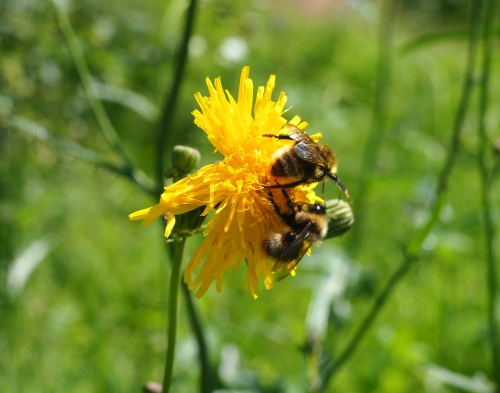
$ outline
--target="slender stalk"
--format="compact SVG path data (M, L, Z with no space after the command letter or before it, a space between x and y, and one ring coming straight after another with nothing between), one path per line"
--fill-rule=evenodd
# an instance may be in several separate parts
M120 142L118 135L112 125L101 101L75 34L66 13L56 1L52 0L57 19L82 82L83 88L100 126L108 142L113 149L124 161L125 165L117 165L103 159L95 153L79 146L59 139L51 135L45 129L44 139L79 158L106 168L127 177L147 192L157 196L163 189L163 172L164 150L171 126L174 113L187 60L187 49L193 26L197 0L191 0L188 12L182 42L179 50L178 59L174 74L174 82L165 104L160 125L158 155L158 175L154 189L148 185L149 180L141 171L134 167ZM168 392L170 388L174 360L177 326L178 292L183 252L185 245L185 238L175 243L173 254L173 265L171 276L168 311L169 315L167 355L164 376L163 391ZM206 344L200 320L198 316L189 290L183 286L183 291L186 300L189 319L199 347L201 367L201 392L209 392L209 364ZM33 131L34 127L28 127Z
M51 146L59 149L72 156L81 160L106 169L110 171L126 177L140 188L149 194L156 193L149 179L145 178L142 172L125 164L117 164L108 160L92 150L87 149L73 142L58 138L43 127L38 124L19 116L12 116L9 120L10 124L32 135Z
M200 393L207 393L211 392L213 387L211 382L212 380L210 372L211 370L208 355L208 350L202 324L201 319L194 303L192 294L186 285L181 285L181 289L183 293L187 310L187 314L198 348L198 358L200 366L200 372L201 376L200 381ZM171 258L174 262L176 245L172 243L166 243Z
M434 197L432 201L430 215L426 223L415 235L406 248L403 261L400 266L390 277L388 281L376 298L371 308L364 318L355 333L337 359L328 361L322 371L323 384L319 391L324 391L329 381L347 361L352 355L380 312L396 286L406 274L413 263L417 260L421 245L438 219L447 186L459 149L460 136L469 102L474 81L473 77L480 23L481 11L481 1L472 0L473 5L469 31L470 35L467 62L461 99L458 107L447 157L439 176Z
M486 258L487 270L488 296L488 320L491 346L492 368L492 373L493 379L496 385L496 392L500 392L500 350L498 332L495 317L497 313L496 301L498 290L496 260L494 248L495 229L492 217L492 203L489 185L489 172L487 160L487 151L489 146L486 133L485 117L487 109L489 96L489 89L492 49L492 39L496 6L496 0L487 0L486 4L485 19L483 33L483 51L482 78L480 87L479 108L479 118L478 131L479 135L478 156L478 163L481 179L481 197L485 235Z
M333 376L344 364L352 355L366 333L372 325L396 286L404 277L409 269L418 258L420 246L429 234L438 219L442 204L443 199L440 195L432 209L431 214L427 222L415 236L405 251L404 260L391 276L383 288L377 295L371 308L365 316L362 322L355 332L353 336L336 360L327 364L323 373L325 382ZM320 392L326 387L326 384L321 386ZM418 244L418 247L413 246Z
M197 0L191 0L187 12L183 35L179 51L176 57L177 61L175 67L172 87L165 101L159 126L157 149L157 166L156 181L159 193L163 191L165 150L170 136L177 102L187 62L188 48L189 41L193 30L195 13L197 4Z
M108 116L100 99L81 48L78 42L78 40L67 15L60 4L55 0L51 0L62 33L65 38L68 48L76 67L82 83L85 93L103 133L108 142L112 148L123 160L127 165L132 166L131 161L126 153L112 124Z
M199 317L193 299L192 293L186 285L181 285L183 291L187 309L187 314L197 343L200 368L200 393L209 393L213 391L211 370L208 355L208 350L200 318Z
M378 58L375 83L375 96L373 106L372 120L368 137L364 149L362 166L360 173L359 185L356 195L355 201L357 214L356 216L355 235L350 236L350 248L355 252L360 249L359 245L362 240L364 219L363 214L368 196L367 193L373 174L373 168L376 168L376 164L385 138L386 129L387 106L389 98L392 70L392 54L394 21L397 9L397 1L393 0L387 0L384 5L379 26L379 37Z
M324 383L333 376L350 357L354 352L363 337L371 326L380 311L396 285L404 276L415 259L416 257L411 258L407 258L391 276L382 291L377 296L372 307L369 311L351 339L348 344L334 363L331 364L325 371Z
M181 281L182 262L186 239L182 238L176 242L170 281L168 308L167 346L167 352L164 372L163 385L163 393L168 393L171 385L175 351L177 331L178 307L178 297L180 281Z
M177 59L174 72L173 81L170 91L167 96L160 119L158 134L157 153L156 187L158 195L162 193L164 184L164 171L165 151L172 127L174 115L187 62L188 46L190 38L192 34L197 4L197 0L191 0L187 12L182 39L176 59ZM205 338L203 332L201 321L194 305L191 293L187 287L182 284L182 289L186 303L189 320L196 340L198 345L201 373L200 384L200 391L203 393L210 391L210 378L208 354ZM171 256L174 255L173 261L175 266L175 254L179 245L176 245L174 250L172 246L168 247ZM166 380L164 380L164 393L168 389Z

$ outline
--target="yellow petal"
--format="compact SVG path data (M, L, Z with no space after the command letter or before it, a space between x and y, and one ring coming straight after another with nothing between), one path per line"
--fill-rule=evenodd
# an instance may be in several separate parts
M167 239L170 235L174 227L176 221L175 216L174 214L169 213L168 215L167 222L164 234L164 235Z

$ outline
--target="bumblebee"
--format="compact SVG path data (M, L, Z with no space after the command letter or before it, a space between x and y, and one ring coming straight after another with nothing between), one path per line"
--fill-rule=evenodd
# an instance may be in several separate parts
M304 255L312 245L321 241L325 238L328 228L326 216L326 206L318 204L309 204L302 206L291 201L284 187L281 189L287 205L288 210L285 214L275 202L271 191L269 194L269 198L276 212L291 229L289 232L277 233L273 233L263 241L264 250L270 256L277 260L271 270L276 273L276 280L279 281L283 279L293 271Z
M290 140L296 142L292 145L289 145L277 150L273 155L274 161L271 168L271 174L278 178L285 178L287 182L269 186L269 188L291 188L299 185L322 181L326 177L328 177L337 183L338 187L342 190L348 199L350 199L348 191L335 173L337 169L337 161L333 152L327 145L319 145L301 130L295 126L288 123L283 128L287 130L287 134L263 134L264 137L269 137L284 140Z

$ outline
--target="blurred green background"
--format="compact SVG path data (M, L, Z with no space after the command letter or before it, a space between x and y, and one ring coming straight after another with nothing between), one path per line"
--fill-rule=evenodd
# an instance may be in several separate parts
M195 300L206 336L215 386L239 392L306 392L311 384L311 358L305 350L308 334L321 336L325 353L338 357L373 304L373 299L404 259L404 250L428 217L438 178L447 156L466 69L471 1L459 0L381 1L358 0L316 1L204 0L198 5L186 72L177 101L169 145L182 144L197 148L202 153L201 166L218 160L203 132L194 125L191 112L198 107L192 95L199 91L206 96L205 78L221 76L224 87L236 96L241 68L249 64L255 86L265 85L270 74L278 76L275 97L284 90L289 98L288 120L297 114L309 123L308 132L321 132L338 157L340 177L351 193L356 224L344 237L327 240L300 263L297 275L276 284L272 291L262 289L255 301L244 287L245 269L226 275L222 294L212 289L200 300ZM127 179L98 166L81 161L15 126L14 115L34 122L60 138L94 151L117 163L119 159L106 142L82 88L81 81L50 2L34 0L2 0L0 10L0 392L137 392L149 380L162 381L166 344L166 298L170 268L160 224L143 229L126 215L157 202ZM490 391L493 378L488 317L488 279L478 163L478 89L471 95L456 163L447 186L444 205L413 266L399 282L354 353L330 381L326 392L427 392ZM63 3L107 112L133 162L153 178L159 114L171 85L185 18L187 1L86 0ZM173 392L198 392L199 371L197 348L181 298L179 335ZM490 81L490 101L486 115L488 164L490 168L494 223L498 221L499 185L496 181L500 112L500 68L494 59ZM331 182L324 187L328 198L339 198L338 188ZM189 239L186 260L202 240L200 236Z

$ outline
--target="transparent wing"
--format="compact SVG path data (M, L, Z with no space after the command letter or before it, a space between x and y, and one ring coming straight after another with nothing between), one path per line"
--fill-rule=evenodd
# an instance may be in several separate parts
M280 256L274 265L272 271L276 273L276 281L282 280L292 272L308 250L313 244L306 240L310 232L310 229L313 224L310 221L303 230L284 252Z
M324 161L319 153L318 149L318 145L313 142L311 143L304 142L300 142L294 146L294 150L298 157L305 161L311 162L315 164L319 164Z
M301 130L295 126L291 124L287 123L284 127L287 131L287 135L293 140L297 143L302 143L300 142L309 143L315 143L310 137Z
M303 241L301 249L298 256L294 259L286 262L279 260L275 263L273 267L273 271L276 275L275 277L276 281L281 281L291 273L295 268L303 257L307 251L311 246L311 244L305 241Z

